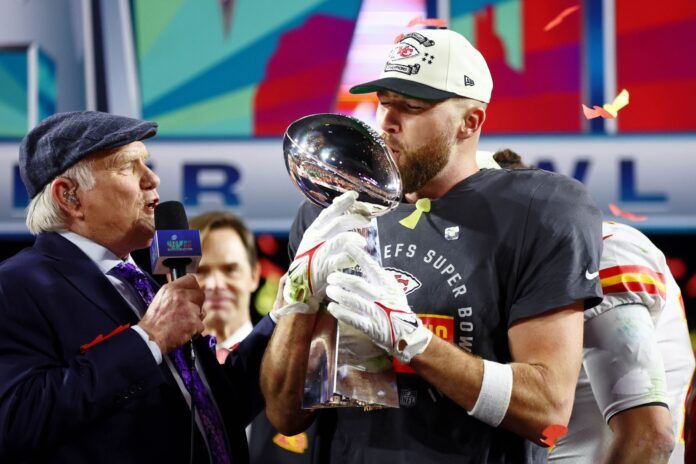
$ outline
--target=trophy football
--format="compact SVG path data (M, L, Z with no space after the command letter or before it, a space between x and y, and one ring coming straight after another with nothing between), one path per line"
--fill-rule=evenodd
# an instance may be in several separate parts
M359 192L358 200L368 205L372 219L370 226L357 231L367 238L367 252L381 264L379 240L376 217L393 209L399 204L402 194L401 180L397 167L381 137L370 127L358 119L338 114L317 114L302 118L291 124L285 132L283 143L286 166L293 182L310 201L322 207L328 206L334 198L349 190ZM364 334L343 323L339 323L326 309L327 299L320 306L311 342L303 398L303 408L308 409L339 407L398 407L398 396L396 378L390 358Z

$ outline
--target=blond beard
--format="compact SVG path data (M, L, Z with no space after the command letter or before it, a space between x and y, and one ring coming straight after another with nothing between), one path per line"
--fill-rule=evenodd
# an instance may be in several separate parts
M399 159L396 163L401 176L403 192L408 193L416 192L423 187L443 170L449 161L450 153L454 142L452 137L448 137L444 131L436 136L430 141L413 150L404 150L397 146L400 153ZM390 134L382 132L381 137L388 143L390 138Z

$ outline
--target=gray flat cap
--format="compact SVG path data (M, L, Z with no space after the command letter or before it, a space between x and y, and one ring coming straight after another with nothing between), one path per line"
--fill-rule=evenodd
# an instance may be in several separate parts
M89 111L58 113L42 121L24 137L20 144L19 163L21 177L31 198L41 191L49 182L82 159L93 153L122 146L154 136L157 131L157 123L99 112Z

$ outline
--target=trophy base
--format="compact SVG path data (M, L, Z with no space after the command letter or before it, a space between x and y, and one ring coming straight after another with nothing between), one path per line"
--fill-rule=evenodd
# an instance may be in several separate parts
M349 326L337 322L335 318L322 307L319 312L310 348L303 400L303 409L319 409L343 407L360 407L368 409L379 409L389 407L399 407L396 377L391 360L383 350L374 345L368 337Z

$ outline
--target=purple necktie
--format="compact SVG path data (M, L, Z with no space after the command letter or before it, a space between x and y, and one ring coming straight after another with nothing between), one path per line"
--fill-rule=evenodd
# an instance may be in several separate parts
M179 347L171 352L170 356L182 380L189 392L191 392L191 384L193 383L192 399L194 402L206 436L214 464L231 464L231 458L224 437L224 428L222 420L197 370L190 370L185 358L183 347ZM130 263L120 263L111 270L111 274L128 283L134 288L147 306L151 303L155 295L151 282L145 274L137 267Z

